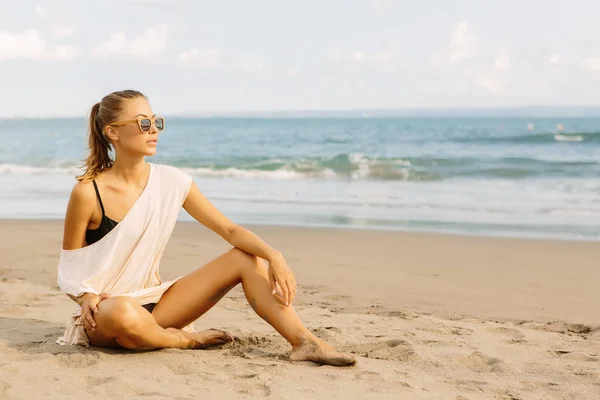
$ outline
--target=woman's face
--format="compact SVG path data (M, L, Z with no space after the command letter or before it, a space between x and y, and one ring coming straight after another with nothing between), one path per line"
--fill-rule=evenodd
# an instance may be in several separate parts
M158 131L153 117L155 116L147 100L142 98L124 100L123 105L123 109L117 122L123 122L132 121L119 126L111 126L107 127L107 134L118 152L123 152L135 155L151 156L155 155L158 141ZM146 133L142 131L137 120L141 118L146 118L152 121L150 128Z

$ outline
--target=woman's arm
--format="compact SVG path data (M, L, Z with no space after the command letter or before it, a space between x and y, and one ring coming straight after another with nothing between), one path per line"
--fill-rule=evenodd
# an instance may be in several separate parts
M78 183L72 189L65 216L62 248L65 250L72 250L81 248L85 246L85 233L93 214L95 202L94 192L92 188L85 186L90 184Z
M95 192L88 184L81 183L77 183L72 190L67 207L65 218L64 227L62 248L65 250L72 250L81 248L85 246L85 233L93 214L96 203ZM85 327L94 330L96 326L93 313L98 311L97 304L107 298L107 294L98 295L91 293L83 293L78 297L68 294L66 294L82 308L81 317L85 324L90 324Z
M87 184L79 182L72 189L67 207L64 224L62 249L67 250L73 250L81 248L85 246L85 233L93 214L95 202L94 190ZM68 294L67 295L81 306L83 302L86 292L78 297Z
M192 217L219 235L233 246L266 260L273 269L269 275L273 292L275 294L275 281L281 287L286 305L292 302L296 293L296 281L281 252L273 248L255 234L245 228L234 223L224 215L209 201L205 197L193 181L183 207Z

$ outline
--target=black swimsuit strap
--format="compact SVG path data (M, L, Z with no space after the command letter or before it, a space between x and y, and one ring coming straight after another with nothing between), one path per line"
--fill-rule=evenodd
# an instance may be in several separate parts
M94 186L99 203L102 211L102 215L104 218L105 214L105 211L103 205L98 188L96 183L94 179L93 182L92 180Z

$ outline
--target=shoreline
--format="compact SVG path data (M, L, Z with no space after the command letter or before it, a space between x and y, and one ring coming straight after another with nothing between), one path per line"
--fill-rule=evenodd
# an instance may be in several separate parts
M373 226L314 224L308 223L304 224L274 223L264 223L254 222L246 223L233 221L245 227L272 228L279 228L319 230L370 232L412 234L436 235L471 238L529 240L538 241L536 240L566 242L578 242L594 244L600 244L600 237L595 238L567 236L544 235L527 234L517 235L509 234L484 232L478 233L447 229L429 229L403 228L380 226ZM4 222L12 223L29 222L63 222L65 218L53 217L17 217L13 218L1 216L0 219L0 225ZM187 215L186 217L178 219L177 224L195 224L199 223Z

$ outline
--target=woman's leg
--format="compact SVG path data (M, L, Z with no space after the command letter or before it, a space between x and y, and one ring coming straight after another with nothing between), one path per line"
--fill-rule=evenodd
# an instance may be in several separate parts
M272 294L265 264L262 260L241 250L235 248L179 280L165 292L151 314L162 328L181 328L191 323L209 310L229 291L240 282L242 284L247 300L257 314L268 323L287 340L293 347L290 359L297 361L308 360L330 365L353 365L356 359L351 355L338 352L314 336L303 324L291 306L287 307Z
M86 330L92 345L99 347L123 347L131 349L158 348L166 348L170 347L181 348L203 348L213 345L226 343L233 339L228 334L220 331L212 330L190 334L174 328L165 329L158 325L152 315L132 298L125 296L115 296L102 301L98 305L98 312L94 316L97 327L95 331Z

